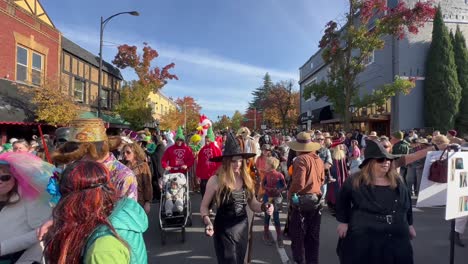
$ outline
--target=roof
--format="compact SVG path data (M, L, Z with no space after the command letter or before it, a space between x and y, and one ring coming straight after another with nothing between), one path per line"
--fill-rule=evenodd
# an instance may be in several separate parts
M18 88L16 83L6 79L0 79L0 121L5 122L34 122L35 115L34 111L34 107L30 103L30 98L26 95L19 92Z
M62 49L75 56L93 65L94 66L99 68L99 56L97 56L88 51L77 44L66 38L62 36L61 41ZM111 64L103 60L103 70L122 80L123 78L119 69L115 67Z
M55 26L43 7L39 0L15 0L15 3L26 11L35 16L42 21L48 25L54 28L55 28Z

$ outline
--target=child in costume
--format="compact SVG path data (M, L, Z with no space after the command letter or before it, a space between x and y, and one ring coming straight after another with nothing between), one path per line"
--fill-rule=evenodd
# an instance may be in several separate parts
M196 191L197 193L200 189L200 183L197 181L196 176L196 169L198 156L199 152L202 147L202 139L200 135L198 134L194 134L194 135L190 137L189 147L191 148L194 155L194 160L195 158L194 164L190 170L189 171L190 185L192 188L191 192L192 191Z
M163 178L163 182L167 183L166 184L166 193L165 212L166 216L172 216L174 212L183 212L184 202L185 188L186 180L184 175L180 173L175 174L166 174Z
M282 197L281 192L286 189L286 184L285 179L283 174L277 171L280 161L273 157L268 157L266 161L266 169L264 177L262 184L263 190L264 188L263 202L268 202L274 204L273 220L277 234L277 243L280 248L284 247L282 236L281 227L279 217L279 209L282 204ZM271 216L265 214L264 229L264 235L263 239L267 245L273 245L273 240L271 234L269 230L270 220Z
M183 131L181 127L179 127L175 138L176 142L175 144L166 149L162 158L161 163L164 169L172 173L176 173L178 172L186 174L188 170L194 163L194 156L192 151L190 147L185 144L185 136L183 135Z

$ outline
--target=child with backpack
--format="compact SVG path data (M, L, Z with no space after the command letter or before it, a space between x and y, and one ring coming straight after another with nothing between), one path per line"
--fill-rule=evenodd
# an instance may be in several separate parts
M273 157L268 157L266 161L265 172L262 184L264 190L263 201L265 202L274 203L273 221L274 223L277 235L277 244L280 248L284 247L282 236L281 227L279 217L279 209L282 203L282 198L281 192L286 189L286 184L285 179L283 174L277 171L280 161ZM271 216L265 214L264 229L264 234L263 239L267 245L272 245L274 241L271 234L269 230L270 220Z

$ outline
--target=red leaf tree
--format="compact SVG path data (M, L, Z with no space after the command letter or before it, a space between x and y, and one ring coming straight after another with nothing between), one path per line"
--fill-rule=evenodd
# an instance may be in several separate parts
M157 67L151 68L151 62L159 56L158 52L152 48L146 43L144 43L143 54L139 56L136 46L130 46L126 44L119 46L117 54L112 62L120 69L125 69L128 67L133 68L138 77L138 82L142 85L151 87L153 91L156 91L164 86L167 82L167 80L179 80L176 75L169 72L176 65L173 63L169 64L161 68Z
M409 80L404 81L398 80L391 86L386 85L384 89L374 94L367 94L364 101L359 95L361 86L356 81L358 75L365 70L366 61L375 50L382 49L385 43L383 39L384 35L392 35L400 39L405 37L405 31L417 35L418 29L435 16L435 9L430 2L418 2L412 7L407 7L404 2L399 2L395 7L389 8L386 0L349 0L349 11L346 17L346 22L343 28L339 28L338 23L334 21L327 22L319 47L323 49L322 55L324 62L330 66L328 80L309 85L304 90L303 98L307 99L312 95L318 100L325 97L342 116L345 128L349 130L351 119L351 106L361 107L381 101L400 92L408 93L415 84Z

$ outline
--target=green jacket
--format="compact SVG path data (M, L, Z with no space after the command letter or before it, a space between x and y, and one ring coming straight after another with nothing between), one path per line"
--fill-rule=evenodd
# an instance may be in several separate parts
M113 212L109 217L109 221L115 229L117 233L128 245L130 252L129 263L126 256L124 245L118 240L113 238L112 234L107 226L100 226L92 233L87 242L85 250L84 259L85 264L127 263L136 264L147 263L147 253L143 237L143 233L148 229L148 219L146 214L142 207L134 200L127 198L122 198L117 204ZM120 256L118 262L116 262L115 256Z
M392 154L395 155L405 155L409 154L410 150L410 144L407 142L403 140L395 144L392 148Z

